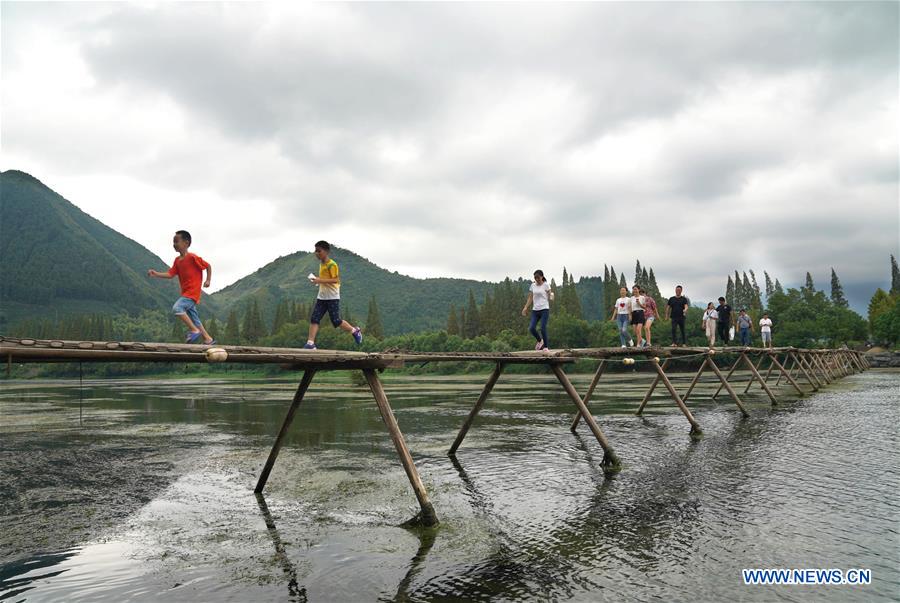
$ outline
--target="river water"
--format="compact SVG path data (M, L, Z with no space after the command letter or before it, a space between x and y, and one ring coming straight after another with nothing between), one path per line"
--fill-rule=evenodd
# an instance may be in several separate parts
M785 388L777 408L755 389L744 398L752 418L744 420L726 397L714 402L707 396L689 403L705 434L691 439L685 417L659 392L642 418L633 415L649 376L606 375L592 405L602 428L624 463L620 473L604 476L601 449L583 424L576 436L568 431L573 407L551 376L504 376L453 461L445 454L487 376L386 378L386 391L442 524L436 529L402 527L418 508L370 394L338 373L314 384L301 407L262 498L254 497L253 486L286 410L296 381L125 380L4 382L0 394L0 599L12 601L375 601L493 600L660 601L859 601L896 600L900 591L900 371L870 371L833 384L827 390L795 400ZM873 582L865 586L744 586L741 568L870 568ZM583 392L589 375L572 378Z

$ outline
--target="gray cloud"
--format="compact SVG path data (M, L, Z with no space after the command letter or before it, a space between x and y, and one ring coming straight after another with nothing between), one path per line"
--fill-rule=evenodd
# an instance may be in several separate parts
M13 83L3 87L5 154L62 174L117 175L169 191L190 192L236 203L212 216L229 233L246 221L236 206L271 212L271 230L313 236L316 228L356 234L347 245L384 264L422 272L494 278L529 272L531 265L557 256L578 274L597 273L606 262L632 267L636 256L656 267L660 277L710 284L737 266L783 270L785 282L833 266L858 290L886 276L886 254L898 251L898 7L897 3L361 4L273 5L239 4L88 5L83 11L45 5L4 7L2 67ZM235 278L269 259L264 254L228 274ZM69 57L57 75L47 55ZM261 233L245 243L259 249Z

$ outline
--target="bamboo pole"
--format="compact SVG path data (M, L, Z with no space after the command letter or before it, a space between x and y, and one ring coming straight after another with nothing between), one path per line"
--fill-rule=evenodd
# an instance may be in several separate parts
M603 373L606 364L606 360L601 360L596 371L582 400L582 401L586 407ZM570 429L574 434L581 419L581 415L579 412L574 418L571 424Z
M602 465L604 466L618 469L620 466L620 461L613 449L599 427L589 410L585 405L563 370L559 364L553 362L550 366L563 388L569 396L583 417L604 451Z
M777 405L777 399L774 394L748 357L745 356L745 360L752 374L759 382L771 401L772 405Z
M638 416L640 416L658 384L660 380L659 374L656 374L652 383L645 394L635 414ZM663 372L668 365L670 359L668 357L664 362L662 366Z
M504 368L504 363L497 363L474 406L467 417L449 451L448 455L454 455L464 439L467 433L499 378Z
M683 402L686 402L697 384L698 384L700 378L705 370L706 366L705 359L701 364L698 371L694 376L688 388L683 396L681 397ZM708 357L709 352L706 352Z
M744 407L739 397L718 367L716 366L711 357L707 356L706 361L709 365L711 369L719 379L740 410L744 417L749 417L749 414ZM742 351L740 355L746 357Z
M779 372L775 385L776 388L780 386L781 382L781 381L784 377L784 375ZM771 363L771 359L775 353L773 351L773 354L769 354L770 360ZM785 365L786 363L788 361L785 361Z
M834 379L833 375L828 371L822 360L817 353L813 353L811 356L812 361L816 363L820 372L821 372L826 383L830 384Z
M765 384L768 385L768 381L772 372L774 368L770 361L770 364L767 370L764 379L760 382ZM760 361L760 365L762 362L762 360L767 356L763 355L762 354Z
M433 526L439 523L432 504L417 471L410 453L391 408L381 382L374 369L364 369L363 372L375 399L377 405L392 440L401 462L420 505L421 511L421 521L426 526Z
M800 370L799 374L803 374L810 385L813 391L817 391L819 389L817 383L808 372L801 359L796 357L796 353L792 351L791 355L795 362L795 365L798 366Z
M806 374L808 379L810 379L815 386L816 390L823 386L823 382L819 378L814 367L807 357L806 352L797 352L797 356L801 366Z
M679 407L691 425L691 434L702 434L702 430L685 404L683 400L679 395L662 369L656 357L652 358L652 364L663 382L670 395Z
M732 365L729 370L727 374L726 379L730 378L736 369L741 360L739 356ZM722 390L722 384L720 384L718 388L712 397L715 400Z
M805 393L796 382L785 369L783 365L779 362L774 352L771 356L771 360L780 371L787 380L797 391L800 396L804 396Z
M284 439L293 421L296 412L316 372L315 370L306 370L303 375L300 383L295 393L292 401L266 462L260 475L254 493L261 493L267 481L281 448Z
M755 380L751 373L751 376L747 383L743 393L747 394L755 381ZM761 354L755 367L758 371L762 363L765 356Z

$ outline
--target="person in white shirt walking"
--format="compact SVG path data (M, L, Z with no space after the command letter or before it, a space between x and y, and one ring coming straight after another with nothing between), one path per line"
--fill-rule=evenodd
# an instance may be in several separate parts
M759 323L763 345L765 347L770 348L773 346L772 337L772 327L773 323L768 314L764 313Z
M628 326L631 322L632 312L632 302L625 287L620 288L620 297L616 300L610 320L617 322L619 332L621 347L625 348L634 343L629 339Z
M711 348L715 347L716 330L718 319L718 313L714 306L713 302L709 302L702 319L704 329L709 343L709 347Z
M549 317L550 302L553 298L553 293L541 270L536 270L533 275L534 280L530 287L528 297L522 311L522 316L527 316L529 304L532 308L529 331L537 341L535 350L549 350L549 343L547 329ZM540 332L536 329L540 321Z
M631 323L634 328L634 337L639 347L643 347L645 342L643 341L642 334L643 328L646 321L645 312L646 297L641 292L639 287L636 284L632 289L632 295L631 299L632 303Z

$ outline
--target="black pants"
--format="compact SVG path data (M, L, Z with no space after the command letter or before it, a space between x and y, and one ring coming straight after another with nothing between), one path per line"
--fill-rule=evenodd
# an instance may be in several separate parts
M723 322L719 321L717 324L717 330L718 336L723 343L723 345L727 345L729 341L729 336L730 326L728 322Z
M676 338L676 326L680 328L681 334L681 343L686 345L685 330L685 318L683 317L677 318L672 316L671 323L672 343L675 344L677 343Z

